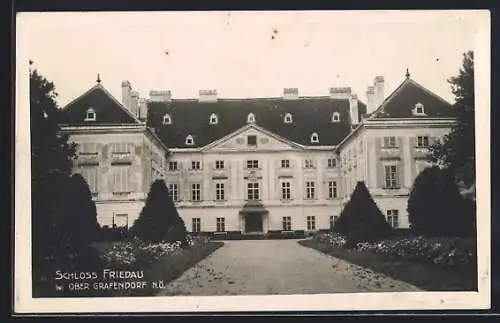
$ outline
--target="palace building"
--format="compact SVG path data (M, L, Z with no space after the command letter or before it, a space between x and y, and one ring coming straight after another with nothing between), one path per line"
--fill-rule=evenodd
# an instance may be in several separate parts
M156 178L164 179L188 230L196 232L217 232L266 233L272 231L314 231L331 228L358 181L364 181L377 204L394 228L408 228L407 198L415 177L427 164L425 157L427 146L450 131L454 121L451 104L411 79L408 72L401 84L386 98L384 91L384 78L378 75L366 91L366 104L348 87L328 89L328 95L315 97L301 96L297 88L285 88L281 97L233 99L219 98L216 90L200 90L198 99L176 99L169 90L151 91L148 99L141 98L128 81L122 82L122 101L118 101L106 90L99 79L96 85L63 108L61 130L70 134L70 139L80 144L74 170L86 177L96 202L99 223L104 226L131 226L140 213L151 184Z

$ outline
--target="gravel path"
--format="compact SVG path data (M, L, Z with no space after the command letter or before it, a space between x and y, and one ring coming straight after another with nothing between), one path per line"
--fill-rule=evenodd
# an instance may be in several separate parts
M310 248L304 247L298 244L297 240L243 240L239 241L224 241L225 245L187 271L183 275L163 289L159 295L191 295L195 296L224 295L314 294L326 293L418 291L418 288L407 283L392 279L384 275L324 254Z

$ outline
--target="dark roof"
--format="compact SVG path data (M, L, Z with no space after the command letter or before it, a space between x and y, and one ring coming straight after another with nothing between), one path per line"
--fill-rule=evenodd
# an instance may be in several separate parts
M127 124L136 123L140 122L119 103L101 84L97 84L86 92L68 104L61 110L60 121L61 124L70 125L106 125ZM96 121L83 121L86 117L86 113L89 108L92 108L96 114Z
M190 147L202 147L223 137L246 125L248 113L254 113L257 125L298 144L312 146L337 145L351 130L349 115L349 99L333 99L329 97L301 97L296 99L271 98L239 99L219 99L215 102L200 102L196 100L173 100L169 102L148 102L148 126L155 128L159 136L164 142L167 147L185 148ZM209 118L213 112L218 116L218 125L209 125ZM186 135L193 135L195 146L185 146ZM358 100L359 115L366 114L366 105ZM163 116L168 113L172 119L172 125L163 125ZM341 121L337 123L332 123L331 119L334 112L339 112ZM315 131L319 137L319 143L312 144L309 139ZM289 124L284 123L285 113L291 113L293 122Z
M392 94L388 96L377 110L373 114L373 118L412 118L410 117L422 118L422 116L413 116L412 111L416 104L420 103L424 105L425 117L453 117L454 110L451 104L408 77L401 84Z

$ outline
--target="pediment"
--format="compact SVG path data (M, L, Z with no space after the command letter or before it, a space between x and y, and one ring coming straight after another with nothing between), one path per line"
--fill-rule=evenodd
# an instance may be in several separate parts
M303 149L300 145L290 141L256 125L252 125L250 126L246 126L238 130L216 142L206 146L203 150L206 151L257 151L261 150L266 151L270 150L277 151L285 151ZM252 140L255 140L255 144L253 144Z

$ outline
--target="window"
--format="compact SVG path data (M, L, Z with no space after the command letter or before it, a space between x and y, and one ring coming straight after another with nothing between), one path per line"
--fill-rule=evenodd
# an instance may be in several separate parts
M192 232L200 232L201 230L201 218L192 218Z
M255 123L256 119L255 121L255 115L253 113L249 113L247 117L247 123Z
M332 199L337 198L337 183L334 181L329 181L328 184L328 195L329 199Z
M201 162L199 161L192 161L192 167L190 167L194 170L200 170L201 168Z
M281 168L290 168L290 160L281 160Z
M418 103L415 105L414 114L419 115L423 115L425 114L424 109L424 105L422 103Z
M314 133L312 134L310 139L311 143L319 143L319 137L317 133Z
M396 137L392 136L387 136L389 137L384 137L384 147L387 148L391 148L396 147Z
M172 119L170 115L169 114L165 114L163 118L163 125L168 125L172 124Z
M247 186L247 199L250 200L259 200L259 183L248 183Z
M329 158L327 161L327 167L330 168L335 168L336 166L336 159L332 158Z
M129 183L129 166L113 166L113 181L114 179L113 188L113 193L128 193L130 192Z
M224 183L216 183L216 199L217 201L221 201L225 200L225 194L224 187Z
M417 136L417 147L420 148L425 148L429 146L429 137L427 136Z
M393 210L387 210L387 222L394 228L398 228L399 224L399 217L398 219L399 214L399 210L395 209L391 209Z
M398 188L398 169L397 165L386 165L384 166L385 172L385 188Z
M314 216L307 216L307 231L316 230L316 217Z
M329 220L330 230L333 229L335 222L338 220L339 216L337 215L333 215L329 217Z
M251 135L247 136L247 144L251 146L256 146L257 144L257 137L254 135Z
M291 220L291 216L284 216L286 217L282 217L282 225L283 231L291 231L292 229Z
M289 124L293 122L292 117L293 116L289 113L286 113L285 117L284 118L284 123L285 123Z
M95 111L91 108L89 108L86 112L85 122L86 121L95 121L96 119L96 115Z
M289 181L285 181L281 183L281 196L282 194L281 198L284 200L291 200L291 184Z
M194 201L200 201L201 199L201 184L197 183L193 184L192 185L192 193L191 200Z
M170 183L168 188L169 190L169 194L174 202L179 201L179 193L178 184L174 183Z
M173 171L178 170L178 162L176 161L170 161L168 164L168 170Z
M306 199L314 199L315 197L315 182L313 181L307 181L306 184Z
M225 232L225 218L221 217L218 217L216 220L216 231L219 232Z
M305 162L304 167L310 169L310 168L314 168L314 164L312 159L306 159Z
M193 135L189 135L186 137L185 144L188 145L194 145L194 140L192 136Z
M212 113L209 120L209 124L213 125L218 124L218 118L216 114Z
M334 112L332 116L332 122L340 122L340 114L338 112Z
M127 228L128 226L128 214L114 214L113 221L113 226L116 227L123 227Z
M247 168L250 169L255 169L259 168L259 165L258 160L247 160Z
M215 168L218 169L224 169L224 161L222 160L217 160L215 163Z

